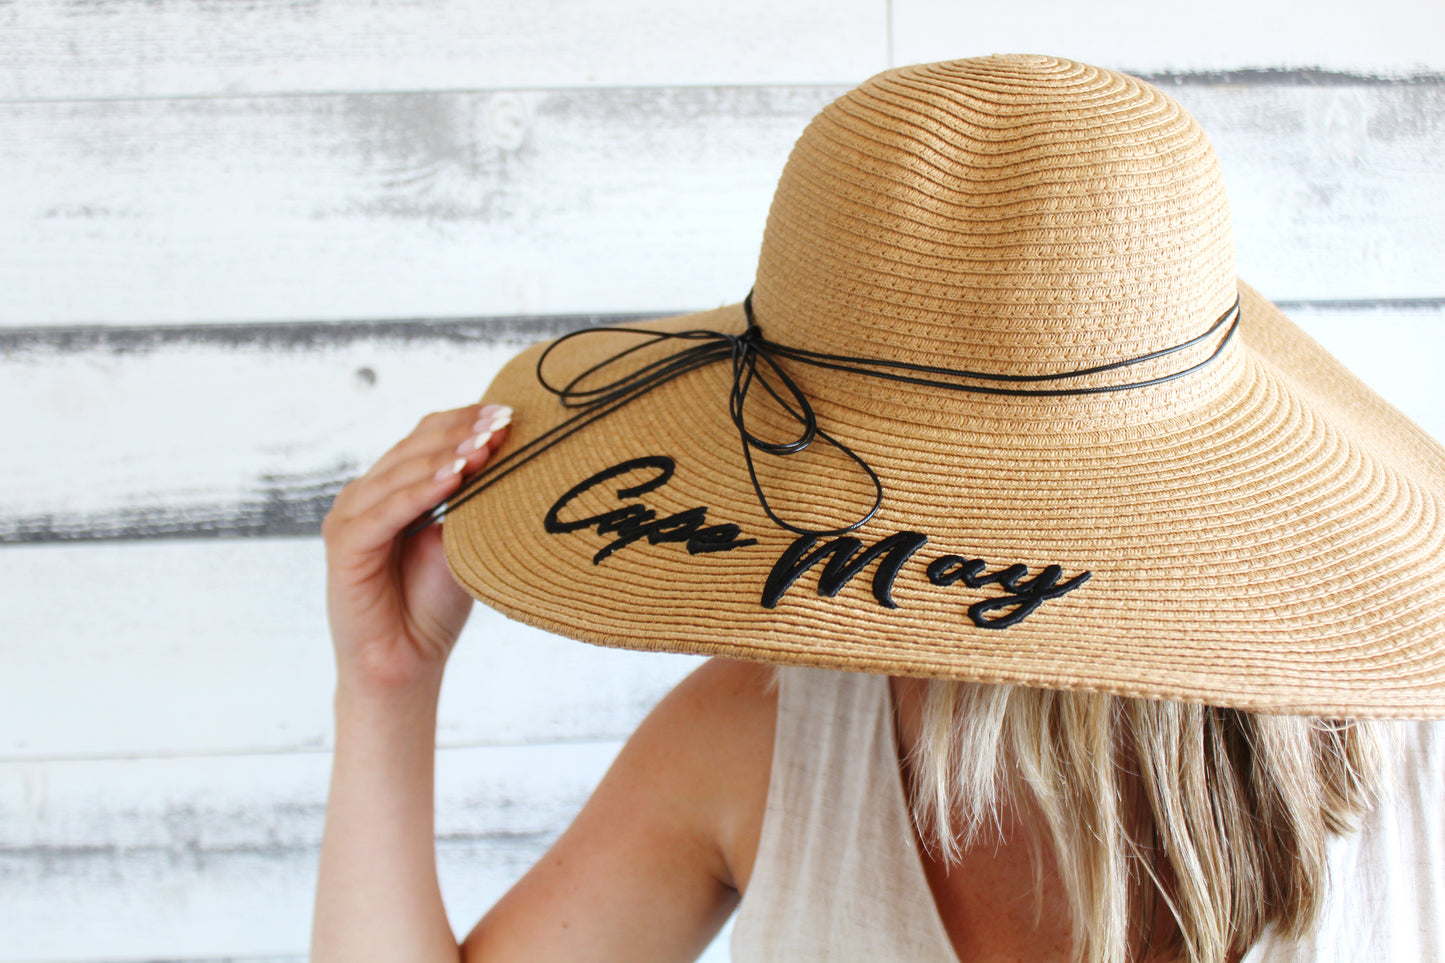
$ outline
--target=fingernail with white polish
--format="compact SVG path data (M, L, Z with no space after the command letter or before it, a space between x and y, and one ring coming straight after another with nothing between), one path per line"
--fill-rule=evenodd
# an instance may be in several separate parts
M461 443L456 450L456 454L464 457L480 449L489 441L493 434L492 430L485 430L478 433L475 437L469 438Z
M458 458L439 470L434 477L436 482L440 482L454 475L459 474L465 466L466 462L466 458Z
M504 406L498 406L497 410L480 417L473 427L473 431L478 433L484 431L494 432L510 424L513 412L511 408Z

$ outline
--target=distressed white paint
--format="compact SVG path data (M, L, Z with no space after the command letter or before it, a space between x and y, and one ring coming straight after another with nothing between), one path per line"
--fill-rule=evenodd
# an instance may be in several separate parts
M1445 249L1445 83L1412 87L1328 86L1172 86L1167 88L1199 121L1219 153L1234 222L1239 274L1278 299L1435 298L1445 293L1445 277L1439 269L1439 252Z
M330 761L325 752L182 758L0 764L0 960L176 959L301 953L305 951ZM439 867L454 929L462 933L545 849L575 813L616 753L618 742L440 750L437 767L437 822Z
M447 93L0 104L0 272L0 323L252 321L555 313L688 307L740 298L750 284L762 222L783 160L804 123L832 96L828 88L676 88L661 90Z
M1028 52L1062 56L1126 70L1154 72L1293 67L1313 67L1372 74L1394 74L1445 69L1445 7L1436 0L1381 0L1367 4L1354 0L1314 0L1308 4L1246 0L1214 0L1206 5L1129 0L1082 4L1068 0L1030 0L1024 3L959 3L952 0L891 0L894 62L904 64L999 52Z
M936 0L791 0L720 5L667 3L659 0L510 2L357 3L278 0L237 5L181 0L145 3L106 0L79 8L62 0L32 0L0 6L0 99L47 99L107 97L609 85L854 83L891 64L900 64L998 52L1038 51L1141 71L1217 70L1287 66L1388 74L1445 67L1438 39L1445 31L1445 14L1434 0L1394 0L1364 6L1351 0L1325 0L1304 9L1286 4L1221 0L1203 13L1195 8L1135 0L1083 6L1059 0L973 5Z
M31 416L0 421L0 451L6 452L8 488L3 513L25 515L49 511L77 515L151 508L205 514L207 506L264 501L268 489L315 482L333 483L358 474L411 429L424 412L472 403L516 346L479 343L466 346L430 343L394 347L362 342L327 350L291 351L217 343L114 354L102 351L23 356L0 367L0 403Z
M1169 89L1198 116L1220 151L1236 219L1240 274L1273 297L1292 300L1433 299L1427 307L1299 308L1294 317L1436 438L1445 437L1445 405L1433 362L1444 352L1445 96L1441 5L1423 1L1215 4L1206 11L1120 0L1087 9L1046 0L994 7L911 0L706 5L558 0L532 3L151 0L0 3L0 325L252 323L693 309L738 299L749 283L766 205L784 156L806 119L838 91L893 62L1032 48L1149 72L1287 68L1272 80L1247 73ZM0 558L0 960L255 959L303 959L330 739L331 663L321 601L320 542L314 536L6 546ZM264 530L276 500L313 498L368 463L428 409L471 401L521 336L516 325L462 344L424 335L269 341L246 329L176 340L118 339L128 350L16 344L0 354L0 532L21 517L53 516L57 533L106 534L162 516L231 532ZM543 635L479 611L453 659L441 710L440 864L453 920L463 930L566 822L628 729L696 659L602 650ZM1299 72L1312 66L1371 75L1435 72L1434 81L1403 85Z
M323 91L399 91L492 88L696 84L851 83L887 67L887 2L879 0L741 0L724 4L679 3L666 0L440 0L356 3L345 0L259 0L243 3L196 0L93 0L82 5L66 0L24 0L0 5L0 99L59 99L293 93Z
M390 318L667 310L706 307L740 298L750 284L767 206L787 152L807 121L837 89L784 87L443 93L0 104L0 291L0 323L11 325ZM1438 254L1445 231L1445 84L1378 86L1220 86L1179 86L1170 91L1196 113L1221 155L1237 221L1241 272L1274 296L1288 299L1440 296Z
M0 582L5 596L4 671L0 676L0 761L323 749L331 745L334 672L324 609L324 559L318 537L57 544L0 548ZM499 745L624 738L662 694L699 661L694 658L606 650L541 633L478 605L453 655L443 692L438 739L444 745Z

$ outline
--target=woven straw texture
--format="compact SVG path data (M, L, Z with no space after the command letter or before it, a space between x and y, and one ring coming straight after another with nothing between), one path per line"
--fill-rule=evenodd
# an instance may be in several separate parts
M732 372L721 363L670 382L546 451L446 517L446 547L455 576L475 597L522 621L593 643L873 672L1085 689L1277 712L1374 716L1445 716L1445 452L1235 276L1227 205L1217 162L1199 125L1163 93L1128 76L1046 57L996 57L892 70L839 99L804 131L783 173L766 226L752 305L767 338L806 349L1008 374L1052 374L1127 359L1195 338L1240 298L1240 333L1215 360L1177 381L1108 393L1044 398L968 394L801 366L786 367L815 407L821 426L875 469L884 488L881 510L855 535L865 548L902 531L928 537L896 572L888 608L873 593L876 559L827 597L818 590L824 563L805 571L769 608L761 602L770 574L796 537L763 515L727 408ZM752 545L694 555L683 542L637 540L593 561L618 536L589 527L549 534L543 520L562 494L603 469L646 455L676 460L668 482L632 499L617 494L658 474L643 468L595 486L567 502L560 514L578 520L637 504L664 518L702 506L708 525L735 524ZM806 529L839 528L866 512L873 492L860 468L818 442L799 455L756 457L759 481L779 516ZM977 625L969 606L1007 594L1001 585L935 584L926 573L943 556L982 560L984 573L1026 564L1029 579L1057 564L1059 581L1091 575L1004 628ZM535 347L506 367L485 397L517 408L506 453L569 415L537 382ZM555 383L636 342L601 332L565 345L548 364ZM1218 340L1152 362L1088 377L1087 384L1145 380L1207 359ZM741 305L638 326L645 329L743 331ZM754 433L782 440L797 430L777 405L755 390L746 415Z

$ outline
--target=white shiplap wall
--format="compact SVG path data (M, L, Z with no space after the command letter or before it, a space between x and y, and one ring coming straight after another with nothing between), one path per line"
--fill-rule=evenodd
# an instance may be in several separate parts
M470 401L515 347L596 316L702 308L737 299L747 288L770 190L795 135L830 97L889 64L1015 49L1060 53L1153 75L1200 118L1222 156L1234 208L1241 272L1437 437L1445 437L1445 398L1434 371L1445 334L1445 6L1422 0L1314 3L1306 18L1290 0L1213 3L1207 17L1140 0L965 5L934 0L744 1L724 6L653 2L434 2L36 0L0 4L0 649L0 961L295 960L304 954L329 755L331 674L316 527L333 492L429 410ZM439 735L439 854L453 921L463 930L560 830L635 722L692 661L593 648L538 634L478 610L450 669Z

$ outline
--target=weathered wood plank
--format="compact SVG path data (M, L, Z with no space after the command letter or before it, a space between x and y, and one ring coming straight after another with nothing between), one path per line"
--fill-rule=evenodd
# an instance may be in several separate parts
M750 283L763 218L782 162L803 124L836 92L829 88L707 88L440 93L0 104L0 273L0 324L326 320L662 310L740 298Z
M0 325L201 323L660 311L737 300L749 285L768 200L787 151L806 122L839 87L709 87L319 96L0 104L0 291ZM1200 117L1222 156L1236 217L1241 274L1275 296L1299 300L1441 297L1438 263L1445 238L1445 81L1424 83L1299 85L1182 82L1172 90Z
M318 755L110 764L27 766L22 773L0 771L0 933L0 963L66 963L150 960L171 963L277 963L305 959L329 759ZM460 935L534 862L571 819L615 753L616 745L551 747L510 756L498 750L443 750L438 757L438 869L453 929ZM700 959L705 963L726 961L729 926ZM100 827L78 834L54 827L60 822ZM74 926L77 912L84 913L85 926Z
M173 959L305 954L330 761L326 752L205 758L0 764L0 950L0 960ZM462 933L531 864L573 816L613 758L617 742L536 747L441 750L437 762L437 822L439 867L453 925ZM85 926L74 926L77 910L84 912Z
M201 758L0 764L0 961L269 959L305 955L330 764L329 753L312 752ZM535 861L575 814L621 746L616 741L531 747L439 750L437 762L438 866L453 928L461 934ZM708 958L720 961L725 939ZM74 925L78 910L84 913L85 926Z
M6 463L7 489L0 503L0 542L313 534L337 489L408 432L422 413L473 401L520 343L556 333L559 323L545 319L403 325L268 325L76 331L37 329L0 336L0 410L26 413L0 421L0 448ZM1432 360L1445 352L1445 300L1295 305L1294 314L1367 381L1437 438L1445 438L1445 415Z
M61 0L35 0L0 7L0 60L9 68L0 80L0 99L43 99L226 95L344 90L400 90L607 85L853 83L886 66L890 39L896 64L1014 50L1052 52L1140 71L1225 70L1272 65L1392 74L1442 66L1435 38L1445 29L1439 9L1402 0L1367 9L1338 0L1301 17L1289 6L1246 5L1204 21L1174 8L1132 0L1114 4L1108 17L1079 18L1074 8L1047 2L973 9L934 0L851 0L822 9L807 0L708 7L553 0L543 11L524 3L471 4L453 0L429 4L423 17L403 6L285 0L243 4L210 4L195 0L170 0L139 5L111 0L78 8ZM706 57L697 56L697 38L707 37Z
M1220 156L1232 209L1240 275L1275 298L1297 300L1437 298L1445 294L1445 279L1438 267L1445 242L1445 74L1418 83L1242 86L1178 80L1167 89L1203 124Z
M585 325L632 320L628 315L365 323L0 329L0 399L26 404L27 417L0 420L0 451L7 452L7 491L0 503L0 541L49 541L65 539L315 534L337 490L410 429L424 412L473 402L504 360L524 344ZM318 444L328 452L319 464L307 452Z
M382 91L607 85L834 83L855 81L887 67L885 0L841 0L822 6L814 0L745 0L728 4L658 4L641 0L551 0L547 2L434 0L425 4L357 3L340 0L266 0L244 3L212 3L205 0L97 0L80 5L64 0L30 0L0 5L0 99L57 99L220 95L330 91Z
M5 597L4 670L0 675L0 761L321 749L332 744L331 696L335 678L324 608L324 559L319 538L88 543L0 549L0 593ZM624 738L663 694L701 660L691 657L603 649L539 632L478 605L450 662L440 710L439 739L443 745L498 745Z
M1280 65L1373 73L1396 73L1445 67L1438 38L1445 34L1445 12L1439 4L1407 0L1362 4L1349 0L1321 0L1303 8L1284 3L1225 0L1210 4L1207 17L1194 7L1137 0L1114 0L1085 14L1069 0L1033 0L1025 4L961 4L944 0L891 0L893 54L896 63L924 62L988 52L1031 52L1058 55L1132 71L1222 70Z

